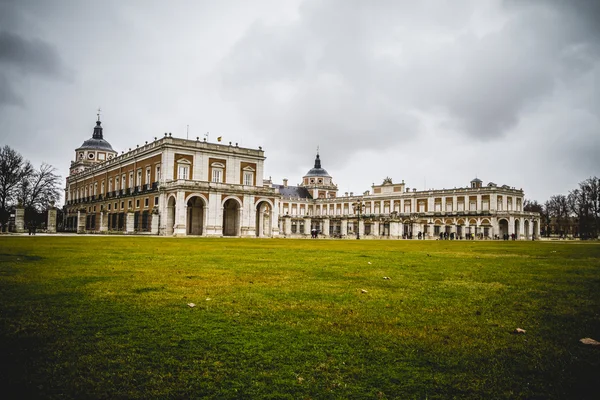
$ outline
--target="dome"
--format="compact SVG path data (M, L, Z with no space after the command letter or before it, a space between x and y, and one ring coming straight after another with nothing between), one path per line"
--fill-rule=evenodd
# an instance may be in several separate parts
M317 176L322 177L331 177L325 169L321 168L321 164L319 154L317 153L315 161L314 167L308 171L305 177Z
M99 119L96 121L96 125L93 132L93 137L85 141L77 150L102 150L114 152L113 148L107 141L103 139L103 129L101 126L101 122Z
M98 139L92 138L83 142L83 144L76 150L104 150L114 152L114 151L111 145L107 141L103 139Z

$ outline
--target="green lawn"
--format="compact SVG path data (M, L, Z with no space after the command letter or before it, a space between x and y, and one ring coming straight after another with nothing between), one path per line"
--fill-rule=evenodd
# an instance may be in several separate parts
M14 393L14 398L121 398L310 399L559 398L597 398L600 388L600 348L578 343L585 336L600 340L600 244L584 243L441 241L385 241L189 239L134 237L1 237L0 242L0 378L3 396ZM516 327L527 330L525 334L512 334Z

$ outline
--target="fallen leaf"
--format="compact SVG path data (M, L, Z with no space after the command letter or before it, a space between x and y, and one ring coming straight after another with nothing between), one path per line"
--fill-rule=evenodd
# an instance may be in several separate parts
M191 308L195 307L196 305L193 303L188 303L187 305Z
M371 262L368 262L369 265L371 265Z
M600 344L600 342L597 341L593 339L589 338L583 338L579 340L581 341L580 342L584 344L589 345L599 346Z
M520 328L516 328L513 332L513 333L518 334L525 334L526 332L526 330Z
M368 291L364 289L361 289L361 292L364 293L368 293Z
M210 298L206 298L206 302L207 301L213 300Z

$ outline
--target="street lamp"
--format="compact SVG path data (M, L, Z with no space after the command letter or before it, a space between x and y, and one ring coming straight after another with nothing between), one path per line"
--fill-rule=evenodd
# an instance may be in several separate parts
M356 237L358 241L360 238L360 220L361 212L364 210L365 204L360 201L359 201L352 203L352 206L354 210L354 212L358 214L358 224L356 232Z

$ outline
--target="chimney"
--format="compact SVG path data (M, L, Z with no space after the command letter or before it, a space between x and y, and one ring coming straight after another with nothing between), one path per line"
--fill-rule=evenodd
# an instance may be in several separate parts
M350 192L350 196L353 196L353 192Z
M283 180L283 186L287 188L288 186L288 180L289 179L285 178Z

